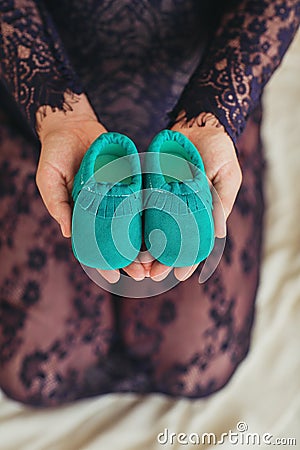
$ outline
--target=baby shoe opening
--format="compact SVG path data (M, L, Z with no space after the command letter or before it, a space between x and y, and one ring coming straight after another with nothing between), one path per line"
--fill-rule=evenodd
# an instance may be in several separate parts
M189 154L185 148L180 144L175 141L171 140L163 143L160 150L160 163L161 171L167 183L176 182L182 182L194 179L194 170L192 162Z
M121 144L115 143L109 143L104 146L101 152L96 158L93 171L95 180L100 183L121 183L127 185L132 184L132 171L130 162L128 158L122 158L128 155L127 150Z

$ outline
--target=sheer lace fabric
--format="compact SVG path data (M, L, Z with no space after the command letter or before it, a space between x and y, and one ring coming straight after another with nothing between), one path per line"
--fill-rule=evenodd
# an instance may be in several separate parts
M0 7L0 78L17 103L28 120L35 125L35 115L38 108L42 105L48 105L65 110L68 106L63 99L66 91L73 94L83 92L80 83L68 60L60 39L50 16L44 8L43 2L28 0L2 0Z
M1 266L0 289L0 386L11 398L36 406L51 406L80 398L108 392L136 392L141 393L162 392L168 395L195 398L212 394L227 382L248 351L254 314L255 295L258 283L263 209L262 183L264 166L259 138L260 110L249 119L244 135L237 143L244 175L243 183L236 205L228 223L228 237L224 255L216 272L205 284L199 286L197 274L165 294L148 299L113 298L90 280L72 255L69 242L61 236L58 225L49 215L44 206L35 186L36 154L39 149L19 135L8 125L0 125L0 217L1 235L0 256Z
M169 123L168 112L174 108L172 121L182 109L190 119L203 111L211 111L219 118L236 144L243 173L243 183L233 212L228 223L228 236L224 255L216 272L204 285L197 285L197 274L164 295L144 300L113 298L90 281L72 255L68 241L62 238L57 225L50 217L42 203L34 183L39 148L37 144L27 140L2 119L0 132L0 386L11 397L33 405L52 405L107 392L161 392L175 396L199 397L211 394L227 382L247 353L249 346L259 272L263 210L262 180L264 167L260 141L261 110L258 103L263 87L280 61L299 24L299 1L251 1L230 2L230 11L224 11L223 2L200 2L193 0L120 1L104 0L50 0L43 3L30 0L3 0L0 6L0 79L34 129L36 109L45 104L61 109L73 106L65 103L64 92L86 92L97 114L108 129L128 134L143 152L154 135ZM211 12L216 10L221 14L212 20ZM218 28L204 27L207 20L211 24Z
M179 82L184 92L171 114L171 122L175 121L179 113L185 111L188 120L203 111L213 112L223 124L234 142L244 129L247 117L256 104L266 83L280 62L300 23L300 2L296 0L232 0L228 2L214 1L179 0L133 1L123 0L117 3L110 0L61 1L3 0L0 7L0 72L1 78L33 125L35 124L35 113L39 106L48 105L62 109L68 108L63 94L67 91L76 94L84 91L88 93L99 116L106 120L107 101L118 107L121 102L136 102L138 95L148 96L155 115L157 110L165 114L175 106L171 81ZM205 55L200 59L202 47L208 38ZM114 86L117 81L119 85L116 98ZM107 121L108 127L114 128L115 123ZM163 92L164 96L159 100L158 95Z

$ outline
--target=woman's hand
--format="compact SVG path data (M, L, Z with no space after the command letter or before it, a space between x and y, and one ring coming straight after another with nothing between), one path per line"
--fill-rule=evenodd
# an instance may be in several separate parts
M39 110L37 116L37 128L41 144L41 152L36 177L36 183L46 207L53 218L59 223L63 236L67 238L71 237L72 199L71 194L75 175L78 170L85 153L93 141L101 134L107 131L103 125L99 123L86 97L82 94L72 105L72 109L66 113L59 111L53 112L50 107L43 107L43 120ZM134 262L124 269L133 279L143 279L145 274L143 265L139 262ZM107 271L99 270L102 276L111 283L119 281L120 275L118 270Z
M216 237L223 238L226 234L226 221L233 207L242 179L242 175L232 140L214 115L210 113L203 113L188 123L183 120L176 123L171 129L180 132L190 139L198 149L204 163L207 177L212 184L219 198L212 191L214 208L213 213ZM156 260L151 266L150 275L154 280L161 280L166 277L172 269L163 265ZM196 269L198 264L191 267L179 268L174 268L174 274L178 280L182 281L188 278Z

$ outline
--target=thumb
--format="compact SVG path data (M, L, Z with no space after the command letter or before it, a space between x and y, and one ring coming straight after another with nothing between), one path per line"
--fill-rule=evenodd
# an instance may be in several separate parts
M61 173L56 168L49 166L42 166L37 169L36 182L44 203L51 216L59 223L63 236L67 238L71 236L71 207L69 194L66 183Z
M213 187L213 201L214 207L213 214L215 225L215 233L216 237L223 238L226 234L226 221L232 209L239 189L242 181L242 175L238 160L234 160L228 162L219 169L212 181Z

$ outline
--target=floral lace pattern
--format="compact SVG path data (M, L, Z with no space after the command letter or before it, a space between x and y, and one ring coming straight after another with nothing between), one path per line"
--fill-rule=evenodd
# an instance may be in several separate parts
M243 185L228 223L228 237L224 255L215 273L205 284L199 286L196 274L170 291L150 299L113 298L89 279L73 256L69 242L61 236L58 226L45 209L34 182L38 148L17 134L15 129L8 124L0 124L0 260L1 265L0 284L0 386L7 395L19 401L36 406L57 405L80 398L111 392L135 392L140 393L161 392L171 396L183 396L195 398L209 395L224 386L248 352L254 313L255 296L258 282L263 210L262 184L264 167L259 137L260 110L249 119L245 132L237 143L243 174Z
M255 106L267 81L280 62L299 25L300 19L300 2L295 0L231 0L225 4L219 0L207 1L157 0L153 2L142 0L114 2L110 0L61 1L3 0L0 7L0 77L34 127L36 111L42 104L65 110L72 107L64 98L65 92L76 94L84 91L88 93L99 116L106 121L113 107L118 108L123 99L129 104L129 96L134 103L138 96L147 96L155 115L157 110L162 114L170 111L171 123L175 121L180 112L184 111L188 120L203 111L211 112L216 115L234 141L243 131L248 115ZM210 35L210 42L199 65L204 39ZM185 85L184 92L175 108L172 94L182 91ZM162 91L156 88L165 86L163 99L158 98ZM114 84L118 79L120 89L115 93ZM220 25L215 33L210 33L219 21ZM114 122L107 125L116 128ZM100 98L95 98L96 89Z
M226 384L248 352L254 313L255 298L259 275L263 212L262 184L264 163L261 151L260 133L261 113L260 105L246 118L259 97L263 86L285 51L295 31L299 14L299 3L290 0L229 2L238 8L222 17L221 27L207 47L206 56L201 58L208 34L204 26L212 14L215 10L224 11L223 1L169 0L102 0L48 0L43 3L30 0L5 0L0 3L1 41L1 79L33 125L36 110L43 104L65 109L64 94L68 88L72 93L86 92L96 112L108 129L127 134L133 138L140 150L144 150L154 135L168 124L168 113L180 99L174 112L184 109L188 118L198 114L204 107L216 113L236 143L243 175L243 182L233 211L228 222L228 237L223 257L213 276L203 286L197 283L197 273L165 294L143 300L114 298L91 282L72 255L69 242L60 235L58 226L46 211L34 182L39 147L19 135L12 126L1 119L0 132L0 387L12 398L33 405L47 406L107 392L161 392L173 396L200 397L212 394ZM258 60L259 47L252 41L258 38L260 45L271 45ZM227 98L230 89L237 103ZM81 82L76 81L75 70ZM244 126L244 133L237 138Z
M174 121L180 112L184 110L187 120L195 117L203 111L213 112L223 125L234 142L244 129L249 114L257 104L265 85L281 61L300 23L300 2L293 0L263 0L257 1L245 0L240 2L236 8L224 15L221 25L212 41L208 47L201 63L194 73L182 96L171 115Z
M79 81L71 67L63 49L61 42L50 17L46 12L42 3L28 0L2 0L0 7L0 79L12 94L28 120L35 124L35 114L39 106L46 105L65 110L71 107L65 101L64 96L65 92L76 94L82 92Z

